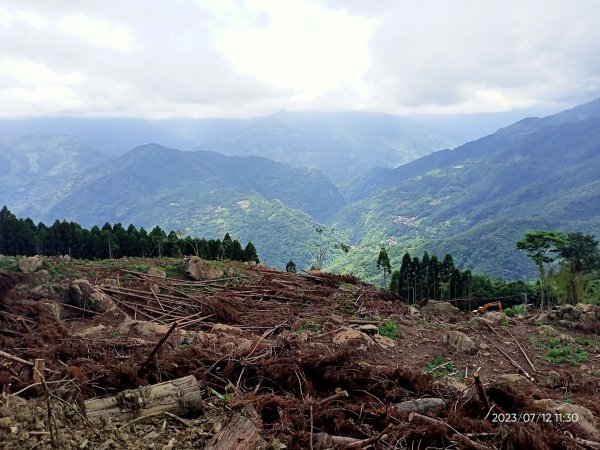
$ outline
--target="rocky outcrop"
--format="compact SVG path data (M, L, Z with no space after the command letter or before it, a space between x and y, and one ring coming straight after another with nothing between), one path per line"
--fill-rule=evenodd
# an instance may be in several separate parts
M185 262L185 274L187 277L197 281L209 279L215 279L223 277L224 274L222 270L214 267L210 264L203 260L197 256L193 256L186 259Z
M147 274L154 277L165 278L166 278L166 272L163 270L158 268L152 267L148 270Z
M63 299L64 303L70 304L77 307L103 314L100 317L110 322L121 321L130 319L130 317L118 307L110 297L97 287L93 285L87 280L79 279L72 282L69 286Z
M555 421L566 424L571 423L582 432L588 436L596 439L600 438L600 431L598 430L596 422L592 412L587 408L577 404L565 403L560 403L551 399L543 399L535 401L535 404L542 407L552 414Z
M586 331L593 331L600 328L600 306L596 305L578 303L577 305L564 305L557 307L547 315L548 320L567 328Z
M445 335L444 340L447 345L452 349L459 352L464 353L473 353L476 349L475 342L465 334L459 331L450 331Z
M355 329L348 327L342 327L333 337L333 343L337 345L344 345L350 343L357 346L362 347L371 347L374 343L370 337L363 333Z
M423 310L435 312L448 314L461 312L460 309L448 302L430 300L427 305L422 308Z
M25 273L32 273L38 270L42 267L43 263L42 259L37 255L35 256L22 258L19 262L18 265L19 270Z

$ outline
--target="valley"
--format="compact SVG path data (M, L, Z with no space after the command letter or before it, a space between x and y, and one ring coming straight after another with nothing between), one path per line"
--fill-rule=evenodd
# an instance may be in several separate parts
M377 280L375 260L381 246L388 248L393 265L398 266L404 252L452 253L459 268L506 279L535 278L536 268L513 245L529 229L557 229L595 233L600 224L598 169L600 164L600 101L596 101L545 118L528 118L452 150L432 151L443 141L429 133L426 156L417 157L419 147L402 140L408 123L387 115L283 114L252 120L177 123L191 141L211 137L211 141L187 152L157 144L141 145L119 155L110 157L76 137L38 134L6 135L0 139L3 171L0 180L0 198L15 214L38 221L71 220L88 227L108 222L150 228L156 225L188 235L216 238L228 232L242 241L253 241L263 261L282 269L290 259L305 270L314 263L315 228L320 224L333 228L352 249L346 254L333 254L326 263L329 270L357 275L366 280ZM329 176L333 167L350 169L345 176ZM364 172L348 180L354 163ZM145 130L139 123L133 127L132 136ZM389 165L377 168L363 162L366 157L374 165Z

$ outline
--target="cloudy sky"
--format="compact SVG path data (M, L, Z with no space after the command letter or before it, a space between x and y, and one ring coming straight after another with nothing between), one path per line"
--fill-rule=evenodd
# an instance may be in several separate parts
M3 0L0 4L0 117L67 115L145 117L227 117L260 115L282 110L369 110L403 114L505 111L530 107L544 107L557 110L600 97L600 9L597 0L151 0Z

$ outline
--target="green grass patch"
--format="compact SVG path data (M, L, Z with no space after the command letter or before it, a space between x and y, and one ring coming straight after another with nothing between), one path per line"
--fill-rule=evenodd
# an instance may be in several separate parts
M14 272L18 270L18 266L19 258L15 257L5 256L1 256L0 259L0 270L2 270L6 272Z
M425 368L426 373L430 374L435 378L441 378L455 372L455 368L451 360L442 356L443 355L437 355L430 360L426 363Z
M318 332L322 329L321 325L317 322L311 319L307 319L307 320L302 321L300 325L297 330L299 332L303 331L312 332Z
M589 359L589 354L584 350L580 348L575 348L568 346L561 346L551 349L548 353L546 357L547 361L551 363L558 364L567 363L573 366L575 366L588 361Z
M399 325L394 321L383 322L379 327L379 334L394 340L400 336Z
M130 266L129 265L129 270L142 273L146 273L149 271L150 267L150 265L142 263L137 263Z
M587 347L589 346L600 347L600 339L587 337L589 336L579 334L574 337L575 341L578 345Z

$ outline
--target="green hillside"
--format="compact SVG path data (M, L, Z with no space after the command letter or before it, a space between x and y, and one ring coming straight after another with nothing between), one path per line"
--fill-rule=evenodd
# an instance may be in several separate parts
M157 224L166 229L175 229L185 234L217 238L228 232L238 239L250 239L256 246L262 259L281 268L292 258L301 267L309 266L311 257L307 247L318 221L324 221L342 207L345 202L333 184L317 170L296 168L257 157L228 157L212 152L183 152L153 144L139 147L95 170L90 179L80 185L52 207L45 219L56 217L77 222L87 226L108 222L128 224L132 223L149 228Z
M86 170L104 163L109 159L95 148L72 136L37 134L11 134L9 135L0 135L0 203L10 204L13 211L21 215L38 215L44 212L70 192L72 186L80 182Z
M334 220L338 227L347 229L357 250L332 264L332 268L352 271L365 266L367 260L380 245L390 246L392 260L397 263L406 249L416 253L426 250L439 254L451 253L459 265L494 276L516 278L533 276L536 270L523 254L515 250L514 243L528 230L541 228L571 230L597 233L600 228L600 182L600 101L577 110L543 119L527 119L481 140L466 144L452 151L439 152L396 169L360 179L355 186L347 185L360 199L346 207ZM375 264L372 258L370 276L375 273ZM369 190L375 190L374 194L366 195Z

